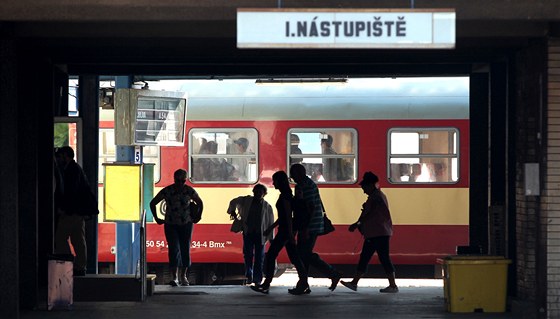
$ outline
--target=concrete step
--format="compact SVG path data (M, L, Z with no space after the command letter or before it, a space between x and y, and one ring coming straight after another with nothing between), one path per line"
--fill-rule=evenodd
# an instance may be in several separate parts
M98 274L88 274L85 276L78 276L74 277L74 291L73 295L74 301L142 301L141 281L134 275ZM147 296L154 295L156 275L147 275Z

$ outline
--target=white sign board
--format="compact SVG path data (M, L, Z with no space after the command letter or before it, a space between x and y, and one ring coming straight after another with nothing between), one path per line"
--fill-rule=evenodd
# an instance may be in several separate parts
M455 11L451 9L444 9L435 11L411 9L373 10L341 9L237 9L237 48L400 48L404 49L421 48L455 48Z
M539 167L539 163L524 163L525 186L525 196L540 196L540 188Z

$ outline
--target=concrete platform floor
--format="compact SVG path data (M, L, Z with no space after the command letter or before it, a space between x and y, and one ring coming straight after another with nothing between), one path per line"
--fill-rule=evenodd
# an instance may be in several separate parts
M156 286L156 293L144 302L76 302L70 310L55 310L51 311L41 310L23 312L20 318L29 319L42 318L79 319L116 318L121 319L192 318L353 318L524 318L528 315L521 312L489 313L449 313L445 311L442 280L396 280L401 292L394 294L379 293L379 289L387 286L387 281L379 279L363 279L360 283L357 293L339 284L334 292L329 291L330 280L310 278L312 293L308 295L296 296L288 294L287 289L296 284L297 276L289 271L275 280L268 296L252 291L248 286L194 286L184 287Z

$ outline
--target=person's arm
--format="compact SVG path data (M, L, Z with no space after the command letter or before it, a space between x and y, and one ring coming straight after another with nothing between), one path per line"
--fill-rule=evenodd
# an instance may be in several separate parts
M263 233L263 235L268 237L274 228L278 226L278 219L268 227Z
M164 222L164 220L160 219L157 215L157 210L156 205L164 199L163 190L163 188L150 202L150 209L155 221L158 223L156 224L163 224Z
M295 236L293 231L292 214L292 209L291 202L288 200L283 200L282 203L285 216L286 214L285 219L287 222L287 226L289 237L289 242L295 244L295 241L296 243Z
M369 196L367 201L363 204L361 213L358 219L355 223L350 225L348 229L351 233L352 232L361 225L366 215L370 212L371 208L371 204Z
M231 221L232 220L235 218L237 218L236 210L238 206L238 204L240 197L238 197L231 200L228 207L227 212L230 216Z
M274 216L272 206L265 201L264 203L266 206L266 215L268 226L266 230L265 228L265 231L268 230L268 227L272 227L274 224ZM269 232L269 233L264 236L267 237L267 240L272 240L274 237L274 232L270 231ZM263 231L263 235L265 234ZM272 230L274 228L273 226Z
M269 239L271 241L274 236L274 234L273 229L277 227L279 223L279 219L276 219L271 225L270 224L266 230L264 230L263 235ZM272 221L274 220L274 216L272 212L272 208L269 204L268 206L270 211L270 221Z

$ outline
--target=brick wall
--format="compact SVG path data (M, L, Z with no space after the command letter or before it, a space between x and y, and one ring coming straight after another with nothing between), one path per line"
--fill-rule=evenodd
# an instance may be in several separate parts
M544 190L542 198L542 210L544 214L540 221L544 229L546 248L546 268L547 288L546 292L547 318L560 318L560 38L555 39L550 39L548 44L547 105L547 137L546 175L544 178Z
M541 122L540 87L539 83L543 82L543 61L537 58L543 46L534 44L518 52L515 58L516 84L515 110L516 114L516 232L516 243L517 251L516 260L517 264L515 268L517 277L517 297L523 300L535 301L537 296L537 262L536 248L538 243L537 238L539 232L537 220L540 209L540 202L537 196L525 196L524 187L524 163L541 163L541 151L539 133Z
M517 168L516 187L516 204L517 208L516 223L517 245L517 294L520 299L536 301L537 309L544 318L560 318L560 38L557 39L549 39L545 50L538 44L530 45L516 55L516 123L517 127L516 140ZM524 163L540 163L541 197L524 196ZM546 58L540 59L540 50L544 51ZM543 68L542 62L546 63Z

